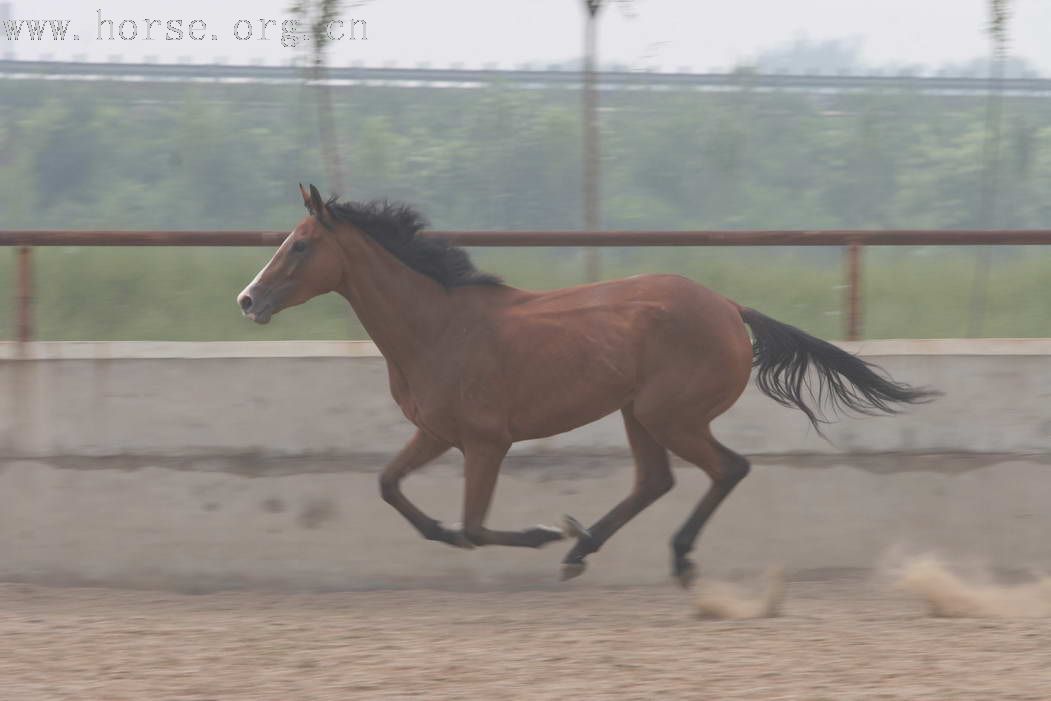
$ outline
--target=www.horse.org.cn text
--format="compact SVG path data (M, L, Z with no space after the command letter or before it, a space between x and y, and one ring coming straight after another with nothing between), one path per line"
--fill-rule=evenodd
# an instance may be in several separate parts
M106 17L99 8L96 19L93 39L103 41L217 41L231 36L240 41L279 41L282 47L293 48L312 40L306 24L298 19L238 19L228 28L229 34L221 34L209 30L209 24L203 19L119 19ZM10 19L0 22L0 34L10 41L38 42L61 41L81 41L81 34L71 31L72 19ZM344 41L367 40L367 21L363 19L332 19L325 24L322 31L329 41Z

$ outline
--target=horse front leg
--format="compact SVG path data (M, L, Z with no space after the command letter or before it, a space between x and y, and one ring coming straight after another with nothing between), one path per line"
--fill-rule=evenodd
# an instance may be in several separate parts
M392 506L416 528L425 539L448 543L454 546L468 549L473 547L460 530L447 528L438 521L430 517L413 504L403 493L400 488L400 482L404 477L445 453L451 446L447 443L418 430L413 437L384 469L379 478L381 494L384 500Z
M497 442L479 442L464 446L465 466L465 488L463 530L464 537L474 545L497 545L538 548L546 544L566 537L562 529L540 525L517 531L489 530L483 526L492 500L501 464L511 445Z

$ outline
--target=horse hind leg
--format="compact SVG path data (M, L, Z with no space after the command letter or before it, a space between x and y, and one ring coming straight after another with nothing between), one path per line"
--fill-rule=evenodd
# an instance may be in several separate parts
M711 485L685 522L672 538L673 575L683 587L689 587L696 577L696 566L688 556L705 524L723 501L735 487L750 471L750 463L745 457L727 448L714 439L708 426L701 428L680 426L673 430L664 430L658 438L664 446L683 459L696 465L705 471L712 480Z
M576 532L577 542L564 559L562 565L562 579L570 579L582 573L585 568L585 557L596 551L618 530L675 485L666 448L660 445L634 415L632 407L627 406L622 411L625 427L636 464L636 478L632 492L587 530L581 530L576 522L567 518L567 527Z

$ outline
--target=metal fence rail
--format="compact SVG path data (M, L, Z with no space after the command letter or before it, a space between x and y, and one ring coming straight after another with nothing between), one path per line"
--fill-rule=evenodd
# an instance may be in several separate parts
M844 248L845 330L846 340L857 340L861 335L861 255L864 246L956 246L1051 245L1051 229L1029 230L782 230L658 231L427 231L423 235L447 239L463 246L494 247L597 247L698 246L748 247L765 246L831 246ZM32 340L32 246L278 246L289 233L270 231L82 231L60 230L0 230L0 246L17 247L16 304L17 341L24 343Z
M1018 230L802 230L608 231L549 231L503 230L453 231L427 230L422 235L446 239L463 246L495 247L620 247L661 246L846 246L850 245L883 246L1051 245L1051 229L1022 229ZM0 246L277 246L289 232L220 230L206 231L140 231L0 230Z
M988 78L976 76L885 75L840 75L761 73L694 73L686 71L671 72L648 70L606 70L599 73L599 83L602 90L635 89L761 90L824 93L867 91L913 91L926 94L961 95L987 95L989 88ZM65 62L57 61L0 60L0 79L90 80L172 82L223 81L241 83L297 83L303 80L303 67L254 65ZM391 85L443 85L476 86L497 84L529 88L537 86L577 88L581 81L581 72L571 67L538 68L392 67L330 66L327 70L328 80ZM1051 79L1044 77L1016 77L1002 80L1002 89L1006 94L1041 97L1051 96Z

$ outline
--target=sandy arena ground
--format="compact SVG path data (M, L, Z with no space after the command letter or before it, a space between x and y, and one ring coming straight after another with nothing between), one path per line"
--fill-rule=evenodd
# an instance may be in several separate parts
M732 622L698 620L691 611L691 597L672 587L606 589L573 583L562 589L511 592L385 591L314 595L243 593L192 595L101 589L56 589L16 584L0 585L0 697L13 700L68 699L159 701L431 698L435 699L832 699L1051 699L1051 653L1048 620L931 619L917 602L857 578L832 581L790 582L781 618Z

